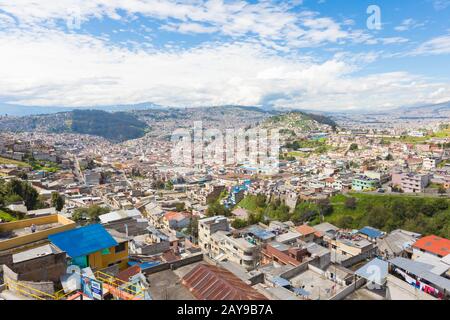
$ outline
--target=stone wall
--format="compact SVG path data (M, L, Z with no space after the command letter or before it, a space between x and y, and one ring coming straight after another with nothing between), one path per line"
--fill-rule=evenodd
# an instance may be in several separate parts
M367 281L363 278L360 278L348 286L344 288L340 291L336 293L333 297L329 298L329 300L342 300L349 295L355 291L363 286L366 282Z
M36 296L40 297L44 299L48 299L50 297L47 295L54 295L54 286L53 282L45 282L19 281L19 275L5 265L4 264L3 269L5 283L10 291L16 294L29 297Z
M19 280L28 281L46 281L59 282L60 276L66 273L67 266L66 259L66 252L61 252L59 253L53 254L17 263L13 264L11 267L12 270L18 274Z

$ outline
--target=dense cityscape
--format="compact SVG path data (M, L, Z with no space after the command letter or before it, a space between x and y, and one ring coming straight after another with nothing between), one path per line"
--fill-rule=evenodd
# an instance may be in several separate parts
M450 286L450 128L447 120L433 117L427 120L389 121L373 130L349 115L331 117L299 112L272 112L241 107L213 107L164 111L136 111L128 116L147 125L140 138L114 142L99 136L69 132L54 133L46 126L18 132L3 130L0 134L0 254L2 266L0 298L5 299L71 299L222 300L361 300L448 299ZM174 128L187 128L200 119L208 119L206 127L244 126L248 130L255 128L277 128L280 132L278 172L266 172L264 167L249 166L245 160L235 164L196 164L181 166L174 163L170 155L175 142L169 139ZM0 122L18 127L30 117L3 116ZM79 268L80 279L91 279L89 290L73 279L69 266ZM36 123L55 123L60 116L44 115ZM386 115L372 115L381 123ZM122 126L114 131L121 137Z
M6 319L30 310L32 316L105 318L164 317L183 319L246 317L285 319L296 317L339 317L392 316L388 304L404 318L431 317L450 300L450 0L357 0L0 0L0 319Z

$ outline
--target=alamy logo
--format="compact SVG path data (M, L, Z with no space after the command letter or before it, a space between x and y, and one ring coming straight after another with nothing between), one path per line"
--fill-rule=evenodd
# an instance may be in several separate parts
M172 162L177 165L182 166L191 166L206 165L210 166L219 165L241 165L258 173L262 173L273 174L278 172L279 164L279 152L280 146L278 129L267 130L259 128L252 128L247 130L241 129L226 129L224 133L218 129L203 129L203 122L194 122L193 130L183 129L178 129L173 132L171 139L173 145L172 152Z
M67 28L70 30L77 30L81 28L81 11L79 7L72 7L68 9L68 13L66 23Z
M371 15L367 18L367 28L371 30L381 30L382 28L381 15L381 8L377 5L370 5L367 9L367 14Z

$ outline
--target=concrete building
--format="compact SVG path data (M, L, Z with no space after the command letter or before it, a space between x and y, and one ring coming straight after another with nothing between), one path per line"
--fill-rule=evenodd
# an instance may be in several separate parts
M428 170L430 170L436 168L438 164L442 161L442 159L437 157L428 157L423 159L423 169Z
M354 178L352 181L352 190L359 191L372 190L378 188L380 184L380 180L376 179L374 179L364 176L359 176L361 177Z
M245 238L241 237L234 237L231 235L228 221L225 217L221 216L213 217L199 220L199 244L202 250L209 256L214 259L219 261L227 259L240 265L249 270L253 269L256 265L259 259L258 255L259 251L258 246L252 243Z
M427 187L429 183L430 177L428 174L421 174L407 173L409 174L404 174L401 178L401 189L406 193L418 193L423 192L426 187Z

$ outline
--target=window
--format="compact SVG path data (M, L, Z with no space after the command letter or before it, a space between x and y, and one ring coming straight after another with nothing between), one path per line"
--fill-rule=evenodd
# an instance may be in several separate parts
M125 251L126 247L124 246L126 246L126 242L125 242L118 244L115 248L115 252L117 253Z

